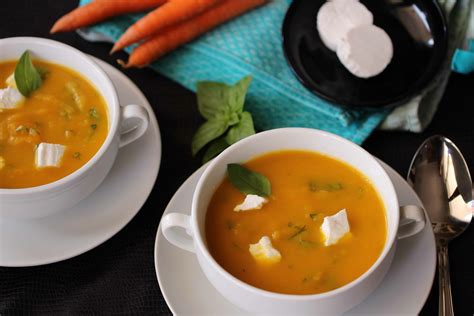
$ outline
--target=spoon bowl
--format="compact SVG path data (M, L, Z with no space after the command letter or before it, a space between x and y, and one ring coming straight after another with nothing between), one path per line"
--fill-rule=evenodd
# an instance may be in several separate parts
M459 149L448 139L439 135L431 137L424 141L417 151L411 163L407 178L408 182L414 189L419 196L423 203L432 223L437 245L438 255L440 296L439 315L453 315L450 280L449 273L448 246L449 241L458 236L469 226L473 215L471 207L473 198L471 177L466 163Z

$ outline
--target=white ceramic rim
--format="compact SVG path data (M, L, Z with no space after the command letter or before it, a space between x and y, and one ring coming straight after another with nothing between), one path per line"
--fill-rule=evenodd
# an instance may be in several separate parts
M210 163L199 180L193 197L191 215L191 223L193 235L193 239L198 248L196 251L201 251L204 257L211 266L219 273L221 277L229 279L245 290L254 294L280 300L295 301L309 301L329 298L335 296L352 288L359 284L380 266L396 241L397 231L399 223L399 213L397 213L395 227L387 238L382 252L372 266L360 276L346 285L330 291L317 294L301 294L303 295L278 293L265 290L246 283L237 278L221 267L209 252L200 234L195 234L199 231L196 212L194 211L197 207L199 198L199 194L208 175L213 168L223 157L227 156L232 149L252 141L257 137L265 137L269 134L285 133L289 130L294 131L310 132L326 138L331 138L341 142L355 150L360 152L366 156L368 161L373 164L379 166L389 186L388 189L395 198L397 209L398 211L398 200L394 186L387 173L377 160L371 154L361 147L340 136L320 130L307 128L293 128L282 128L264 131L244 139L226 149ZM288 150L293 148L284 148ZM298 150L297 147L292 149ZM336 158L343 161L342 159Z
M4 189L0 188L0 195L19 195L44 192L61 186L71 181L72 179L80 177L90 169L104 154L110 145L118 128L120 115L120 108L116 91L112 82L105 72L87 55L73 47L63 43L48 39L36 37L14 37L10 38L0 39L0 47L5 44L15 45L20 43L23 44L27 43L51 46L52 50L59 48L65 51L78 56L93 69L111 92L112 96L112 104L108 104L104 98L104 100L108 106L116 108L113 115L108 111L109 126L109 130L106 139L99 149L88 162L72 173L60 179L53 182L38 186L26 188L10 189ZM62 65L77 72L82 74L80 71L72 68L67 65ZM56 62L49 60L44 61L58 64ZM86 78L91 84L92 82L91 78ZM34 52L34 48L31 50Z

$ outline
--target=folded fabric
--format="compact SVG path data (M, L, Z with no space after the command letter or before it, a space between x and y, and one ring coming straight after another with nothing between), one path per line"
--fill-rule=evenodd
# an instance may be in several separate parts
M457 49L453 57L452 66L453 71L464 74L468 74L474 71L474 52Z
M456 49L452 61L452 70L456 72L464 74L468 74L474 71L474 40L470 39L467 45L467 50L460 49Z
M406 130L414 132L422 132L430 122L435 114L443 94L448 81L451 69L451 58L455 50L463 45L463 42L466 37L466 30L469 35L474 29L474 14L472 14L472 7L471 0L438 0L440 6L443 10L448 24L448 46L447 57L438 75L424 92L411 100L406 104L396 108L383 122L379 128L389 130Z
M247 96L246 107L253 115L256 127L261 130L290 126L312 127L329 131L340 135L357 143L362 143L370 134L388 115L388 111L367 112L344 109L318 98L301 85L293 75L284 58L280 33L282 21L291 1L285 0L273 0L263 7L252 11L234 20L219 27L152 64L152 68L195 92L196 81L207 80L234 83L247 74L253 75L253 81ZM126 28L143 15L134 14L117 18L80 31L81 36L89 40L103 40L116 41ZM423 100L423 95L408 102L408 109L415 114L407 120L405 111L395 116L406 129L416 130L421 126L419 118L424 116L418 114L418 106ZM91 0L80 0L82 6ZM389 124L386 128L398 128Z

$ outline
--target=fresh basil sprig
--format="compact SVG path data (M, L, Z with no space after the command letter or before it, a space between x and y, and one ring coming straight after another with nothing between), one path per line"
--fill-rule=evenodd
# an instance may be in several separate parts
M38 70L33 64L28 50L26 50L22 55L19 60L16 66L14 74L16 85L19 91L22 95L26 97L41 86L42 82L41 74Z
M242 139L255 133L252 117L250 113L244 111L245 97L253 77L247 75L234 85L228 85L224 83L216 82L202 81L197 83L197 93L198 109L201 114L207 121L199 127L192 139L192 152L194 156L207 146L207 148L203 156L203 163L213 158L230 145Z
M271 184L269 180L264 175L250 170L244 167L239 164L227 164L227 171L228 177L230 181L237 189L243 193L248 194L253 194L261 196L266 197L271 195Z

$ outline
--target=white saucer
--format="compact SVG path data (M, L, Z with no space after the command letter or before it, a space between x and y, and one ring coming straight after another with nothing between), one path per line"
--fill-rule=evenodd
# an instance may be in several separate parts
M397 315L414 315L419 313L430 292L434 277L436 265L436 257L434 236L429 222L421 233L416 236L399 241L393 263L388 273L382 283L370 297L347 313L347 315L368 315L372 314ZM195 255L173 246L167 242L162 234L160 225L157 233L155 245L155 267L158 280L162 293L171 311L176 315L242 315L247 313L233 305L220 295L208 281L201 270ZM179 212L190 214L192 196L198 181L207 166L203 166L198 170L180 187L171 200L164 213ZM386 164L381 162L394 184L401 205L422 205L417 196L401 176Z
M0 266L33 266L51 263L67 259L83 253L99 245L110 238L123 228L138 212L148 197L154 185L157 176L161 158L161 140L158 125L152 109L145 97L130 79L110 65L98 59L93 59L103 68L112 80L118 93L120 104L137 104L146 106L150 114L150 123L148 131L138 140L120 150L114 165L104 182L93 194L73 208L41 219L20 221L14 221L0 220Z

